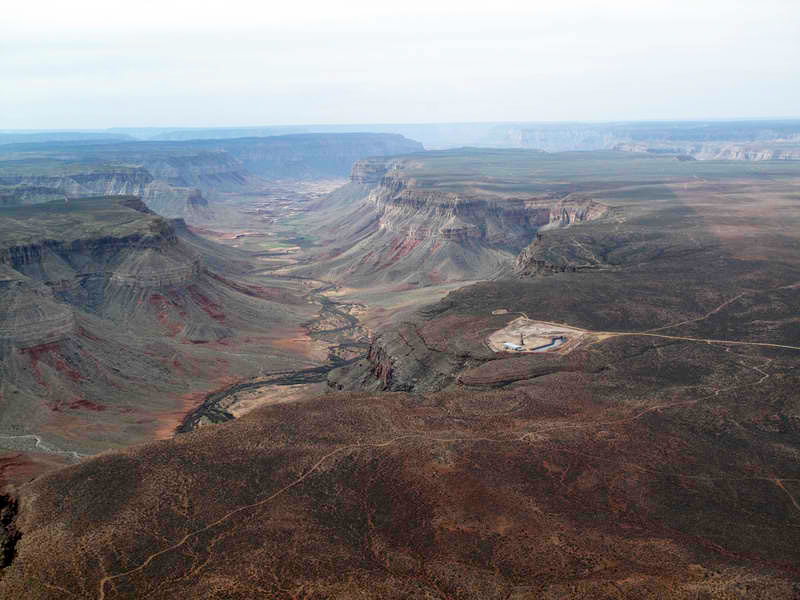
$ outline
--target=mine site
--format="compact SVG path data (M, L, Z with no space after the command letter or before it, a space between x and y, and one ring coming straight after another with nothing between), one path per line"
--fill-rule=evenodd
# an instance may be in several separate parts
M796 115L799 10L790 3L747 5L572 1L553 6L322 4L265 7L240 0L218 7L144 4L125 16L94 0L13 7L0 27L9 48L0 124L0 600L186 600L577 600L581 599L798 600L800 589L800 120Z
M496 352L512 351L517 352L555 352L564 353L568 352L577 346L586 333L582 330L557 324L531 320L524 317L520 317L510 323L501 330L490 335L487 340L489 347Z

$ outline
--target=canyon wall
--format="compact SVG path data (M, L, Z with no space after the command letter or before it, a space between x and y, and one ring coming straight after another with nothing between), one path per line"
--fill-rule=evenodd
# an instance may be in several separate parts
M75 331L76 326L74 313L71 307L56 300L52 289L44 285L32 285L23 281L0 279L0 346L9 344L22 349L44 344L50 344L60 341Z
M142 197L152 209L165 216L204 220L212 220L214 212L208 201L223 201L227 193L261 193L266 179L318 179L346 177L355 161L370 156L385 156L422 150L422 145L399 135L349 133L290 135L256 138L191 140L178 142L157 141L92 144L44 143L8 144L0 158L0 206L28 205L58 199L105 195L136 195Z
M620 151L656 154L674 155L678 158L690 158L698 160L768 161L780 160L785 161L791 161L800 160L800 143L790 144L778 142L750 143L746 144L730 143L709 143L701 144L695 143L659 144L641 143L618 143L613 145L612 149Z
M535 149L551 152L600 150L606 149L692 156L700 160L800 160L800 120L778 121L641 122L603 123L504 124L493 126L486 140L493 146Z
M423 286L455 281L492 278L509 273L515 257L542 230L567 227L603 217L609 208L587 195L563 189L534 193L517 190L509 193L467 181L450 189L441 189L420 179L416 174L426 158L416 156L366 159L354 164L349 184L329 195L312 217L319 223L316 233L323 241L320 259L292 270L299 275L345 282L356 287L378 283Z
M155 179L144 167L130 167L122 166L98 168L78 165L70 165L65 169L60 166L54 168L52 173L42 172L35 174L25 174L22 168L20 173L0 175L0 186L10 198L15 190L23 199L26 194L39 194L58 195L62 197L78 197L112 195L145 195L148 187Z
M412 182L402 176L389 174L382 177L379 184L369 194L366 200L380 214L379 227L409 240L416 241L431 238L457 241L478 240L489 245L519 250L526 245L537 230L555 227L564 227L577 223L598 218L605 214L607 207L587 197L579 195L555 194L525 198L507 198L468 193L446 192L416 188ZM362 176L363 168L359 168L356 177Z

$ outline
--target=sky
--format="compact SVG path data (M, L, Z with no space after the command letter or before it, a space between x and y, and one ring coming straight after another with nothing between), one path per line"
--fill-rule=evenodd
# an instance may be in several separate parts
M207 1L30 0L5 6L0 21L0 129L244 126L305 124L527 121L598 121L621 120L800 117L800 3L796 0L574 0L392 1L243 0Z

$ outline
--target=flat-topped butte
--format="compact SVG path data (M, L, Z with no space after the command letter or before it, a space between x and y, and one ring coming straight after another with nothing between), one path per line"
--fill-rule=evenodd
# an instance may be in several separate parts
M402 179L409 187L470 194L509 197L546 193L561 190L579 191L584 184L591 183L594 189L599 182L641 184L649 182L681 181L694 178L721 180L800 176L800 161L766 161L747 163L739 161L681 161L672 156L614 151L592 151L549 153L532 150L464 148L455 150L436 151L389 158L375 158L362 161L354 167L354 177L368 171L374 181L379 165L383 166L382 176L392 179Z
M164 219L148 211L138 198L129 196L111 196L63 200L59 200L36 205L0 208L0 251L17 246L34 244L50 240L65 243L71 243L78 240L104 238L125 238L138 235L144 237L164 233L168 225Z

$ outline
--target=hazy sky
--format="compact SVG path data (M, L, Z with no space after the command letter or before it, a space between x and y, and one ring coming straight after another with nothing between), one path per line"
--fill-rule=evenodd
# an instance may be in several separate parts
M0 19L0 128L101 128L113 126L225 126L285 124L659 119L800 116L800 0L611 0L597 1L557 0L517 2L494 0L446 2L407 0L336 1L150 0L77 0L50 2L23 0L4 5Z

